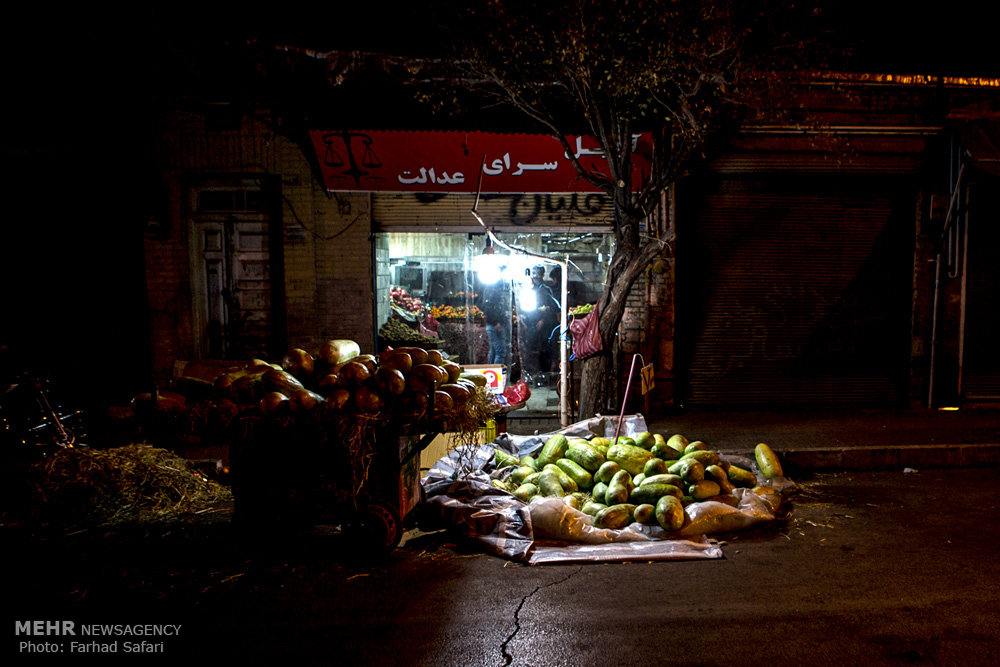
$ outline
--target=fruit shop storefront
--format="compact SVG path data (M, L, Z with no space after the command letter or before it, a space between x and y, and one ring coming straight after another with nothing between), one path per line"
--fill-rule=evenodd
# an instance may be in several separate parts
M597 300L613 250L611 201L578 178L557 141L543 135L448 132L385 132L311 131L309 144L296 143L249 115L234 129L210 127L206 118L197 112L177 111L164 115L159 148L163 200L145 224L145 248L152 379L161 389L194 367L186 362L277 360L294 347L315 353L326 339L355 339L365 353L409 341L435 346L462 364L500 367L500 381L520 378L532 384L532 400L513 417L555 417L558 413L560 264L567 266L567 308L584 311ZM604 162L594 146L581 139L575 146L584 161ZM499 242L494 246L472 212L474 207ZM498 336L490 355L491 328Z
M532 396L515 416L553 417L557 415L560 353L561 266L567 266L567 317L586 312L600 294L613 248L611 201L579 178L558 142L542 135L447 132L375 132L357 133L313 131L312 136L327 191L370 191L374 247L376 347L414 344L438 348L458 363L495 369L500 388L523 379ZM581 154L597 154L583 139L576 141ZM473 212L473 208L500 243L494 244Z

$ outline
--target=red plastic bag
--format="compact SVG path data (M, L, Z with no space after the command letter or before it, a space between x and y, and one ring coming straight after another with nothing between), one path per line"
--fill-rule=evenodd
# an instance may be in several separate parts
M579 360L585 359L602 351L603 346L598 327L599 321L598 308L596 304L594 309L581 319L574 319L569 326L573 338L572 345L572 350L575 358Z
M418 319L418 323L422 334L436 336L439 328L439 322L428 313L427 313L421 323Z
M507 386L503 392L503 395L509 405L517 405L526 402L532 393L525 380L519 380L517 383Z

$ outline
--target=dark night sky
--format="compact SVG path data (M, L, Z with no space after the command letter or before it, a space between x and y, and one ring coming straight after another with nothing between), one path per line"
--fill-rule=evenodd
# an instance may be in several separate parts
M854 65L856 69L868 69L878 71L935 74L963 74L986 76L1000 76L1000 52L996 47L998 25L993 2L962 0L936 3L907 3L891 0L887 2L850 0L844 3L836 23L845 25L845 33L854 36Z
M831 34L852 43L854 54L846 65L853 69L869 69L929 73L967 73L1000 75L1000 58L995 47L997 24L992 3L981 0L955 0L938 3L916 3L899 0L824 0L823 16ZM402 44L426 45L427 34L435 30L436 17L433 8L440 9L442 2L397 2L357 3L334 2L322 7L285 5L276 13L264 14L217 9L209 12L202 6L197 12L204 18L199 25L173 7L155 11L155 30L162 38L179 40L216 39L222 36L250 36L271 40L313 45L318 48L362 48L390 51Z

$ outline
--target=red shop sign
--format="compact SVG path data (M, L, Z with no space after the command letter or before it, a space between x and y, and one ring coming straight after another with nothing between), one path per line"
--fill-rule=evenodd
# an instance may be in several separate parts
M580 176L560 143L549 135L448 131L333 131L311 130L310 134L320 167L325 188L329 191L361 191L476 192L482 170L482 191L492 193L515 192L563 193L599 191ZM569 141L582 165L589 170L607 174L607 163L594 138L572 136ZM651 135L644 133L633 135L633 186L637 188L650 173Z

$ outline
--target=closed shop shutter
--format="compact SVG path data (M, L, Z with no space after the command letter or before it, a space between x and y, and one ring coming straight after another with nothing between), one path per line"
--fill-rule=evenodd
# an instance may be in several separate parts
M684 404L691 406L886 406L903 400L909 347L913 199L886 178L774 175L767 177L728 177L708 182L681 199L678 234L677 287L678 298L677 341Z

